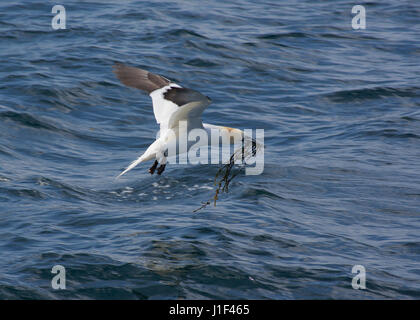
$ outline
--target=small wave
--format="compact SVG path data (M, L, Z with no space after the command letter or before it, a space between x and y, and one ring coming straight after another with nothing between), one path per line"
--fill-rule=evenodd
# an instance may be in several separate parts
M258 39L267 40L273 40L285 38L303 38L308 37L308 35L304 33L298 32L290 32L286 33L273 33L257 36Z
M418 97L420 94L418 87L402 88L380 87L374 88L364 88L360 89L339 91L331 93L325 95L325 97L331 101L336 102L344 102L348 103L353 101L360 100L380 99L380 98L396 96L401 97Z
M24 198L39 199L39 200L47 198L47 195L37 190L27 188L23 189L5 188L1 188L0 186L0 194L7 194L12 197L20 198Z
M356 39L361 40L375 40L379 41L381 39L370 36L365 35L361 36L359 33L355 34L350 34L342 32L343 33L335 33L337 34L332 33L328 33L320 34L319 37L331 39L347 39L352 40Z
M6 151L4 147L0 146L0 154L7 156L9 156L9 157L13 155L9 152L7 151Z
M102 139L97 136L87 134L80 131L74 130L67 128L60 127L59 125L52 124L50 119L46 120L45 121L28 113L22 112L8 111L0 112L0 121L3 119L13 121L18 124L27 127L36 129L40 129L49 131L63 135L68 135L79 139L83 141L88 141L107 145L111 145L114 143L103 139ZM10 156L10 153L4 150L0 146L0 152Z
M220 65L212 61L206 60L198 58L197 58L189 60L185 64L187 65L201 67L214 67Z
M194 37L206 39L208 38L196 32L191 30L185 29L177 29L173 30L168 33L170 36L183 37Z
M372 130L363 132L361 133L367 136L381 136L389 138L397 138L401 139L408 138L412 138L419 139L420 137L420 136L413 133L403 133L398 130L394 129L385 129L381 130Z
M6 111L4 112L0 112L0 119L8 119L22 125L34 128L41 129L56 131L60 131L58 128L50 124L40 120L31 115L27 113L21 113L10 111Z
M48 187L55 191L62 193L67 197L80 200L84 200L87 198L95 201L94 192L90 192L90 190L61 182L60 181L44 177L38 177L34 179L36 184L43 187Z
M399 242L390 244L384 246L384 249L394 254L400 254L402 253L407 254L420 255L420 242Z
M8 182L12 180L4 176L0 175L0 182Z
M244 198L249 199L253 198L255 199L259 199L262 197L266 197L274 199L284 199L284 198L274 193L262 188L248 188L242 193L241 197Z

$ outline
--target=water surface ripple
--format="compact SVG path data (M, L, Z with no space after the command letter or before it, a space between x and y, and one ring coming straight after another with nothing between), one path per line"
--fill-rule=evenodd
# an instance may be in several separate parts
M367 1L367 30L354 31L351 27L353 1L195 1L66 1L67 30L51 30L52 2L32 1L3 1L0 5L0 278L0 299L345 299L420 298L420 136L419 31L420 5L414 1ZM213 103L203 114L205 122L243 128L265 129L265 170L261 176L239 176L232 182L230 193L221 197L216 208L210 206L196 214L191 212L214 193L213 179L218 167L170 165L162 176L150 176L143 164L116 182L115 176L153 141L157 128L148 96L120 84L110 69L116 61L150 69L212 97ZM60 264L67 269L67 290L51 289L51 267ZM367 269L367 290L352 290L352 266L361 264Z

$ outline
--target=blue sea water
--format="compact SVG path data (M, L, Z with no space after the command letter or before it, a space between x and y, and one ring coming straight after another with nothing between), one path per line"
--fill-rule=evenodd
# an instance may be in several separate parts
M1 1L0 8L0 299L420 299L420 46L420 3L416 1L247 1L61 1L67 12L66 30L53 30L51 26L53 1ZM141 165L119 180L113 179L154 140L157 128L148 95L122 85L111 71L115 61L146 68L211 97L213 102L203 115L204 122L265 130L265 170L260 176L238 175L232 182L229 193L221 195L216 207L209 206L196 213L191 212L216 192L213 183L218 165L169 165L162 176L147 174L148 165ZM353 30L351 8L362 3L366 9L366 30ZM51 287L53 265L66 267L66 290L56 290ZM352 289L353 265L363 265L366 270L366 290Z

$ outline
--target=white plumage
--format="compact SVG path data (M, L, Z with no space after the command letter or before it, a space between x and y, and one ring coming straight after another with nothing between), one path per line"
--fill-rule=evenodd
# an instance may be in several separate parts
M145 70L128 66L121 64L114 65L114 72L121 82L126 85L132 87L145 91L149 94L152 99L154 114L157 122L160 126L160 133L159 138L150 145L144 154L130 164L118 177L126 173L139 164L143 162L155 159L153 166L148 170L152 175L157 168L157 173L160 174L164 171L167 161L166 156L167 150L177 144L178 137L182 134L187 134L194 129L205 129L209 134L212 129L219 129L222 137L223 135L236 136L242 138L243 134L241 130L227 127L205 124L202 123L201 116L203 112L211 102L210 98L192 89L184 88L177 84L172 82L166 78L149 72ZM180 122L186 124L186 126L180 126ZM159 169L156 167L160 163Z

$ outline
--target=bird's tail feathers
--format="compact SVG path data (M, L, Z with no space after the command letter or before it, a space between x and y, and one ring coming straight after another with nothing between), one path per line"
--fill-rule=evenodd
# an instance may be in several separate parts
M144 159L143 155L141 156L130 164L129 166L116 177L116 179L120 178L120 177L135 167L143 161Z
M143 162L147 161L155 157L155 154L147 154L147 152L141 156L130 164L124 171L119 174L116 178L117 179L126 173L131 170L139 164Z
M148 147L148 148L144 154L130 164L124 171L119 174L116 178L117 179L126 173L131 170L139 164L146 161L156 158L156 154L159 146L160 146L160 139L158 139Z

